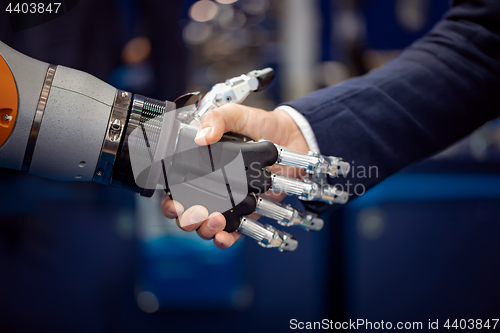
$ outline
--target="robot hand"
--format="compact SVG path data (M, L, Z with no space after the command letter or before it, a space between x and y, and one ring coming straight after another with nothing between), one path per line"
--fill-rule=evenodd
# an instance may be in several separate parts
M240 103L252 91L259 91L269 84L273 76L271 68L260 71L254 71L214 86L200 102L198 93L184 95L176 101L177 108L184 111L179 112L178 119L183 122L177 141L177 149L169 163L169 170L166 177L170 186L169 195L184 207L198 204L206 207L209 212L222 211L226 221L225 231L230 232L238 231L257 240L261 246L277 248L281 251L293 251L297 246L297 242L290 234L280 231L269 225L264 226L247 216L254 213L274 219L284 227L298 226L307 230L322 230L323 220L311 212L301 212L289 205L279 205L260 195L268 190L297 196L303 201L321 201L330 204L344 204L348 199L348 194L328 184L327 177L335 177L349 173L349 164L336 157L326 157L313 152L300 153L264 140L256 142L249 138L238 134L226 133L218 143L203 147L193 145L194 136L198 130L200 120L208 111L227 103ZM267 170L274 164L297 168L303 170L301 179L289 178ZM219 182L219 189L217 189L217 175L212 175L220 169ZM196 177L196 184L182 182ZM185 111L186 105L192 105L192 109ZM224 201L232 203L229 207L224 206ZM229 197L225 200L217 200L225 196ZM236 160L241 156L241 164Z
M326 183L327 176L345 175L350 166L337 157L325 157L314 153L302 154L266 141L255 142L240 135L226 134L220 142L207 146L199 146L194 141L202 118L208 111L228 103L241 103L250 92L263 90L272 80L274 73L269 69L252 72L217 85L199 102L196 94L185 95L175 103L156 100L117 89L86 73L62 66L52 65L28 57L0 42L0 167L26 171L34 175L61 181L92 181L150 196L159 188L165 189L186 208L193 205L202 205L212 212L224 212L227 220L226 231L237 231L256 239L261 245L286 250L293 250L297 244L292 237L269 226L263 226L246 216L254 211L275 219L284 226L297 225L310 230L319 230L323 222L312 213L300 212L289 206L280 206L265 200L260 194L270 190L299 196L302 200L326 202L330 204L347 202L348 195ZM275 163L305 169L306 175L301 179L292 179L271 172L267 169Z

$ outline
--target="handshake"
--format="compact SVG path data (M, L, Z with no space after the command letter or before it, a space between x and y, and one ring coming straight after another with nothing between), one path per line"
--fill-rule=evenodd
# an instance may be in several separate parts
M166 191L161 204L163 214L169 218L175 218L180 228L189 232L196 230L202 239L212 239L218 248L228 248L243 234L256 240L261 246L287 251L294 251L299 243L292 235L256 221L261 215L273 219L285 227L296 226L315 231L322 229L324 221L313 213L296 209L289 205L278 204L287 195L296 195L302 201L318 201L330 204L345 204L348 200L348 194L329 184L326 178L348 175L350 165L336 157L328 157L310 151L304 136L292 117L284 110L279 108L271 112L239 105L251 92L262 91L275 77L271 68L248 73L214 86L200 102L198 93L184 95L173 103L167 102L166 113L159 119L152 119L129 136L130 158L136 183L143 188L154 190L150 181L152 174L160 178L159 186ZM153 131L162 123L162 133ZM153 142L157 142L154 154L151 148Z

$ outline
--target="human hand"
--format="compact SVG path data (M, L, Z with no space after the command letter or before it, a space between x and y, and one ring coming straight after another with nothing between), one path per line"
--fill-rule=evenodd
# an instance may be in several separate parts
M259 109L231 103L206 113L201 119L201 124L195 142L199 145L207 145L219 141L226 132L238 133L249 137L257 141L264 138L277 144L299 152L307 152L309 149L305 138L293 119L286 111L279 109L269 112ZM241 237L239 233L228 233L224 230L226 222L224 216L219 213L214 213L209 216L207 209L201 206L194 206L185 211L179 203L170 199L169 195L164 195L162 202L162 213L169 218L175 218L180 228L189 232L196 230L199 236L204 239L213 239L216 246L223 249L231 246ZM280 166L273 166L271 171L289 176L297 176L296 169ZM266 193L265 196L274 201L281 201L285 195Z

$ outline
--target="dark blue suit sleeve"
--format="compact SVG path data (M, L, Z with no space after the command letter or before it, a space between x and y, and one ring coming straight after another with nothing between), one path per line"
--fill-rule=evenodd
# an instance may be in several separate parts
M372 71L364 76L348 80L339 85L321 90L286 104L301 112L309 122L315 134L322 154L340 156L357 167L377 167L378 175L373 172L371 178L356 178L352 182L361 183L368 189L411 163L429 156L448 146L488 121L498 116L500 112L500 0L476 0L472 1L456 1L443 20L436 25L427 35L413 44L397 57L381 68Z

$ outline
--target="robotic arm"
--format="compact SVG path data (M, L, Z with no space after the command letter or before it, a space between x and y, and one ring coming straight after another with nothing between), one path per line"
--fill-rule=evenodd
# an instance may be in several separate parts
M275 219L281 226L299 226L307 230L321 230L324 221L311 212L300 212L289 205L278 205L259 195L269 190L296 195L302 200L341 204L347 202L349 195L328 184L326 180L328 176L347 175L350 165L336 157L327 157L311 152L307 154L299 153L263 140L256 142L240 135L228 133L218 143L207 146L198 146L194 142L201 117L210 110L227 103L240 103L253 91L262 91L272 80L274 75L271 69L251 72L215 85L200 102L199 93L183 95L173 103L156 100L117 89L86 73L61 66L50 65L25 56L0 42L0 167L26 171L35 175L61 181L92 181L136 192L149 197L159 188L165 189L173 199L181 203L185 208L197 204L203 205L211 212L224 212L227 232L238 231L257 240L261 246L293 251L298 243L292 236L269 225L264 226L248 217L253 212ZM293 179L269 172L267 168L274 164L279 164L303 169L306 175L299 179Z

